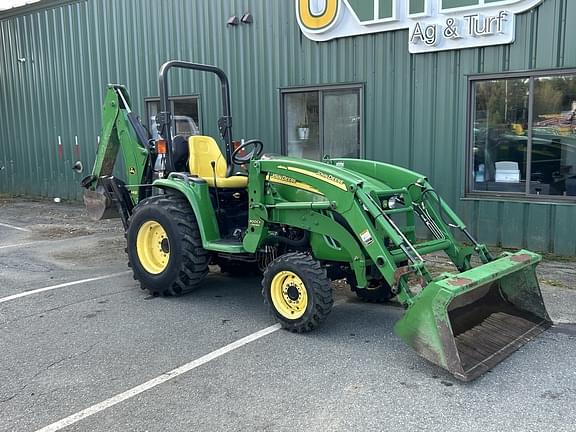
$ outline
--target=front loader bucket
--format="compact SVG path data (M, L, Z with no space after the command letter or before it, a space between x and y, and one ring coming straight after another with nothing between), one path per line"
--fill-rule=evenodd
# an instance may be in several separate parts
M431 283L423 289L405 315L395 326L396 333L426 359L446 369L460 380L469 381L491 369L505 358L544 331L552 325L544 304L535 271L536 266L541 259L539 255L526 251L521 251L451 277Z

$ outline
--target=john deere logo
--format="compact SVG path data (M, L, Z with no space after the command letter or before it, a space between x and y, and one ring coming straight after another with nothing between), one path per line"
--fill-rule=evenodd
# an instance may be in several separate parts
M529 10L540 4L544 0L296 0L296 12L302 32L309 38L316 41L325 41L337 38L404 29L409 29L409 52L416 53L514 43L516 15Z

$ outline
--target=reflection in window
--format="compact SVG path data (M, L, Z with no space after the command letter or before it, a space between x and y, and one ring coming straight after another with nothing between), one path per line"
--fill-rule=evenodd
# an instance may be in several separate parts
M360 156L361 129L360 87L338 89L324 89L311 91L287 92L283 94L284 128L284 147L288 156L319 160L325 156L336 157L347 157L356 158Z
M474 144L473 150L474 156L474 174L475 190L484 190L514 192L525 192L527 151L528 145L526 131L528 120L528 101L529 79L512 79L479 82L475 86L475 92L476 96L473 128Z
M187 137L191 135L200 135L199 121L198 97L187 97L174 99L170 101L171 109L173 116L172 130L174 135L183 135ZM158 139L158 134L156 123L156 116L160 109L160 105L158 100L149 100L146 102L147 108L149 130L153 139Z
M291 156L317 160L321 158L320 135L319 106L319 96L318 92L305 92L301 93L293 93L285 95L285 114L287 154Z
M473 81L474 100L472 118L472 182L474 191L489 191L536 195L561 196L576 196L576 75L544 77L528 77L479 81Z
M340 157L355 158L359 157L360 139L360 116L359 95L358 91L343 90L339 91L324 92L323 97L324 150L323 153L334 157Z
M532 137L532 144L531 177L541 185L541 194L561 196L563 195L576 196L576 75L572 76L544 77L535 79L534 88L534 103Z

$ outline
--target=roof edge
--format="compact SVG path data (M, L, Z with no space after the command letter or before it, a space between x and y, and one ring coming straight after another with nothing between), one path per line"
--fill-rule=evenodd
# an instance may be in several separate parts
M51 9L68 4L87 2L87 0L44 0L42 1L26 5L5 10L0 12L0 21L10 18L26 15L38 11Z

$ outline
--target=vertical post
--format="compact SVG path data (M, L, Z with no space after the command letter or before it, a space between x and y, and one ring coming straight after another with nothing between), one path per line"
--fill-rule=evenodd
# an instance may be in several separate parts
M534 100L534 77L531 77L529 83L529 90L528 113L528 135L526 163L526 187L525 192L527 196L530 195L531 186L532 164L533 131Z

